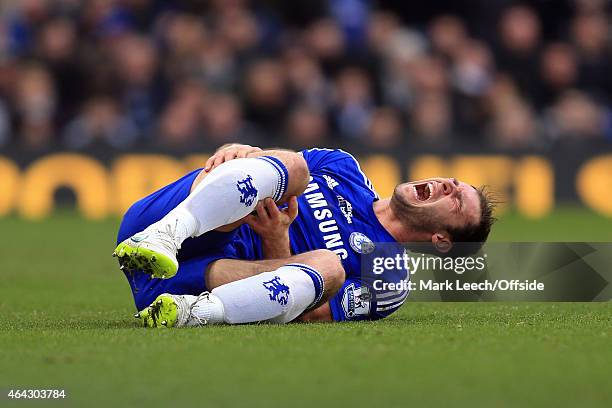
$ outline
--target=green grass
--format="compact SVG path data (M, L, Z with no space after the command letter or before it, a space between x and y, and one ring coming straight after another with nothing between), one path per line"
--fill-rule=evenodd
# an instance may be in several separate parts
M0 220L0 276L2 291L0 298L0 389L4 394L11 388L65 388L69 397L53 406L148 406L166 406L193 403L207 407L252 406L368 406L372 407L423 406L608 406L612 396L612 305L608 303L409 303L385 321L334 325L322 324L276 326L264 325L230 326L177 330L147 330L137 327L131 316L134 311L128 286L111 257L117 220L89 223L65 213L35 224L12 218ZM495 230L495 240L540 240L603 241L611 239L612 221L568 208L547 219L532 222L511 214L503 218ZM7 399L0 394L0 405L6 405ZM27 406L24 400L11 405Z
M492 230L490 240L499 241L538 242L612 242L612 219L600 216L592 212L588 212L581 208L573 207L564 207L543 218L535 219L524 218L517 214L511 213L501 217Z

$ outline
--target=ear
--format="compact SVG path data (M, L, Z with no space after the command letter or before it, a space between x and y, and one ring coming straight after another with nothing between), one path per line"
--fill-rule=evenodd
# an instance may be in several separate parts
M453 245L447 233L434 233L431 238L431 242L436 250L442 253L446 253L451 250Z

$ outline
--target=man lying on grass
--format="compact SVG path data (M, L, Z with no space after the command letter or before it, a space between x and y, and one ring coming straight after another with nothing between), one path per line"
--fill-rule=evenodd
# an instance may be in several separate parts
M361 255L368 252L375 243L423 242L435 253L452 254L459 242L472 242L476 251L487 238L493 221L491 204L483 190L451 178L435 178L399 184L390 198L380 199L354 157L342 150L310 149L298 153L284 150L266 150L244 145L229 145L218 150L203 168L191 173L134 204L127 212L120 226L115 254L130 283L136 305L140 312L135 315L148 327L175 327L227 323L313 321L373 320L384 318L399 309L408 295L407 288L387 284L395 290L374 290L361 273ZM408 270L380 276L388 284L408 279Z

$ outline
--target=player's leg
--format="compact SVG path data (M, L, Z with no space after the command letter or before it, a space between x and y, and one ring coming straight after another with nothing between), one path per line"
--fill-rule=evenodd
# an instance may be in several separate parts
M160 296L147 308L138 314L146 326L154 327L193 326L222 323L235 324L264 321L276 323L286 323L295 319L307 310L312 310L324 303L338 291L345 279L345 272L339 259L332 251L318 250L281 260L256 261L222 260L215 262L217 268L223 266L241 270L240 274L232 274L234 278L243 277L238 280L222 284L199 296L164 294Z
M174 276L178 267L176 254L181 245L187 238L199 236L207 232L242 219L253 211L258 201L269 197L279 201L289 196L301 194L307 184L309 172L306 163L300 154L283 152L279 157L269 156L233 160L222 164L205 177L201 178L185 199L160 220L120 243L114 253L127 265L136 265L153 276L164 278Z
M176 275L169 279L160 279L152 278L140 271L130 272L125 273L131 288L135 305L137 310L142 310L152 303L158 296L164 293L176 293L197 295L203 292L207 291L202 271L211 261L211 255L203 256L180 261L178 270Z
M122 268L130 285L137 308L140 310L148 305L159 295L165 292L191 294L198 294L206 290L204 279L202 271L206 269L210 263L222 258L233 258L234 256L227 248L234 238L235 232L225 233L216 231L212 231L198 237L186 240L178 254L180 265L178 272L172 279L155 279L138 268L136 264L129 268ZM194 171L174 182L138 201L131 206L123 217L117 236L117 244L161 219L188 196L199 171Z
M341 287L345 279L344 270L340 261L337 255L330 251L325 249L320 249L298 254L287 258L279 259L272 259L249 261L238 259L220 259L210 263L205 273L205 279L207 290L212 290L223 285L250 277L267 271L274 270L288 264L305 264L321 272L326 289L321 302L322 304Z

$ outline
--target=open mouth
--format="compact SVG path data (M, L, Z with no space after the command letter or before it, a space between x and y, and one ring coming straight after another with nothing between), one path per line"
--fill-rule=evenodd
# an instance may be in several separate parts
M432 193L433 187L431 183L421 183L423 184L412 185L416 198L420 201L426 201L430 198Z

